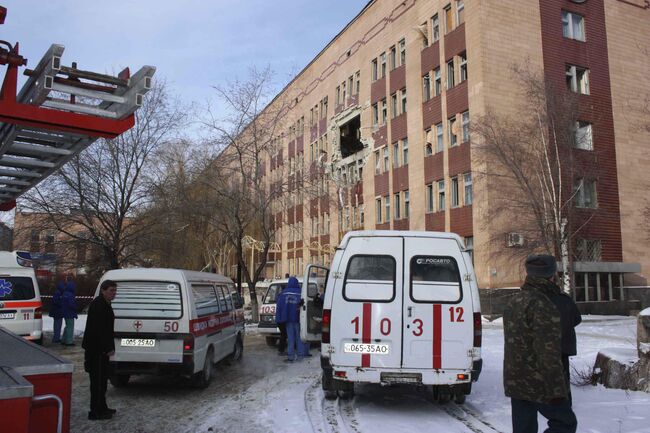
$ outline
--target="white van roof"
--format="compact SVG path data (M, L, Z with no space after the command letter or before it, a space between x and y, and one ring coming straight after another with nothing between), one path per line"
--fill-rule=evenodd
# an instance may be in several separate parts
M229 283L233 283L231 279L218 274L179 269L159 268L126 268L124 269L110 270L105 273L101 280L109 279L118 281L123 280L170 281L178 280L183 278L188 281L205 281Z
M20 265L18 261L18 257L15 251L0 251L0 268L7 268L20 269L24 270L27 269L34 270L30 265L26 266Z
M458 244L461 251L465 250L464 243L460 236L454 233L446 232L422 231L409 231L375 230L367 230L363 231L353 231L346 233L337 249L345 249L350 239L361 237L404 237L417 238L440 239L448 239L455 240Z

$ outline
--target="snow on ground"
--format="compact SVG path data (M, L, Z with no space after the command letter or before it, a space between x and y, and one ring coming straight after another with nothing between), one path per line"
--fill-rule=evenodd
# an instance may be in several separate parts
M319 383L320 369L317 357L293 365L256 383L242 394L240 399L224 403L221 409L204 422L197 431L226 431L228 426L223 423L224 413L255 411L256 415L250 431L298 432L314 431L325 432L392 432L435 431L460 433L473 431L498 432L511 432L510 401L503 395L502 374L503 352L503 327L501 321L484 323L483 342L483 372L462 410L452 404L445 406L433 404L425 393L414 388L381 387L368 385L358 386L353 401L325 401ZM574 408L579 422L578 431L584 433L637 433L650 432L650 394L609 389L599 386L572 386ZM579 355L571 360L576 372L590 372L598 352L602 348L624 349L633 347L636 322L634 317L610 317L588 316L577 329ZM461 421L468 413L482 420L482 425L477 427ZM540 432L546 425L546 419L539 417Z
M249 367L260 370L244 387L207 399L205 404L184 405L179 401L166 408L170 431L203 432L320 432L361 433L435 431L450 433L485 432L510 432L510 401L503 394L502 375L503 353L503 326L501 320L483 322L483 372L464 406L450 404L443 406L431 402L427 391L409 387L384 387L372 385L357 386L356 395L351 401L338 400L333 402L325 400L320 387L320 363L318 350L312 350L314 357L292 364L282 363L273 348L266 347L255 326L247 326L247 332L260 348L248 353ZM574 408L579 422L578 433L650 433L650 394L610 389L599 386L572 386ZM617 353L635 349L636 317L585 316L582 324L577 328L578 356L572 358L573 380L577 380L580 373L590 373L599 350L606 349ZM117 419L106 423L124 431L154 431L144 427L136 427L141 421L137 417L130 420L133 430L126 430L115 423L128 416L128 409L123 409ZM83 333L86 316L81 314L75 324L75 336ZM119 405L123 391L112 390L110 397ZM52 330L52 318L44 317L44 330ZM540 432L547 426L544 418L539 417ZM135 387L128 392L139 394L147 389ZM480 420L479 424L473 424L472 418ZM148 398L142 394L140 400Z

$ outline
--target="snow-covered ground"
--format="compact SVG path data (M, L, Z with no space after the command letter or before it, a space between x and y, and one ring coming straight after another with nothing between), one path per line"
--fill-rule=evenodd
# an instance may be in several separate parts
M315 356L305 361L288 364L275 354L275 350L266 346L254 326L247 326L247 348L243 363L218 369L215 385L204 391L183 388L176 382L170 382L168 392L164 380L142 379L125 389L108 388L108 401L118 409L118 415L111 421L96 423L85 421L87 382L79 382L73 404L73 421L76 431L94 432L107 431L134 432L170 431L179 432L337 432L394 432L435 431L448 433L487 432L510 432L510 401L503 395L502 376L503 348L503 330L501 320L483 323L483 372L464 406L432 404L426 391L408 387L357 386L355 397L349 401L326 401L320 388L320 364L317 350L311 350ZM650 394L609 389L600 386L572 387L574 407L579 422L578 431L582 433L650 433ZM599 350L605 348L623 349L635 346L636 319L632 317L587 316L577 329L579 355L572 359L572 366L579 372L590 371ZM84 315L76 324L76 334L83 331ZM46 318L44 329L51 329L51 319ZM540 432L545 428L545 420L540 417ZM246 380L235 379L234 375L240 376Z
M79 314L77 319L75 320L74 327L74 337L80 337L83 335L86 323L86 314ZM45 315L43 317L43 331L48 332L53 332L53 318ZM65 320L62 325L62 333L65 326Z

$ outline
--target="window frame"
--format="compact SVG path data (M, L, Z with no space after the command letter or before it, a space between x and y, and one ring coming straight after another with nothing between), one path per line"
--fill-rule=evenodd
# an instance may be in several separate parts
M420 255L414 255L409 261L409 297L411 301L417 304L441 304L456 305L462 303L464 293L460 270L458 262L454 257L450 256ZM434 259L449 259L453 261L456 271L457 282L453 283L447 282L447 284L457 284L459 295L458 299L454 301L430 300L419 300L413 297L413 262L418 259L423 259L421 258ZM445 282L439 282L440 284Z
M397 261L394 256L387 255L356 254L351 256L347 262L347 265L345 271L343 283L343 297L346 301L351 302L358 302L365 303L369 302L384 303L390 303L394 301L396 296L397 265ZM386 300L370 299L370 298L361 300L357 299L349 298L346 291L348 279L349 270L353 260L358 257L385 257L390 258L393 262L393 290L392 297ZM385 281L383 280L375 280L378 281Z

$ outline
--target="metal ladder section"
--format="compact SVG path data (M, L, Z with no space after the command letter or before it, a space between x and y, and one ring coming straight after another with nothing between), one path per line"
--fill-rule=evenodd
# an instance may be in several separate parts
M53 44L35 68L24 72L29 78L16 97L16 103L49 109L42 111L51 113L51 125L44 126L42 122L20 121L16 123L0 123L0 203L11 202L54 172L100 137L113 138L128 128L112 132L102 131L101 127L92 125L107 119L118 121L130 117L143 103L143 97L150 90L155 68L151 66L143 66L134 76L129 76L129 70L125 69L117 77L79 70L75 66L69 67L61 65L61 57L65 46ZM75 119L78 123L89 125L87 129L62 126L64 113L76 113Z

